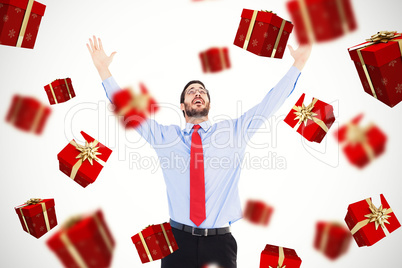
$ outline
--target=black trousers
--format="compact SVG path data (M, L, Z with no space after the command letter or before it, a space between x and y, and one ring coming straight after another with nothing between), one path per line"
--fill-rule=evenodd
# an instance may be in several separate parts
M237 243L231 233L223 234L225 235L203 236L194 236L191 234L175 228L171 228L179 249L161 260L161 268L203 268L213 264L217 265L222 268L236 268L237 266L236 262L237 256Z

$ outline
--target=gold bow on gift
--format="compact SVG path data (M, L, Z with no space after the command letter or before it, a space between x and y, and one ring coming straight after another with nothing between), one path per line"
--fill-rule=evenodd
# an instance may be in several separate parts
M274 15L278 15L272 11L262 10L261 9L262 12L273 13Z
M318 99L314 98L312 102L307 106L306 107L303 103L302 106L294 106L293 109L297 111L293 113L297 116L293 119L298 121L294 128L297 130L303 122L306 127L308 120L311 120L317 124L326 132L328 132L328 128L325 123L321 120L315 117L317 114L312 112L313 109L315 104L318 100Z
M385 223L390 224L387 219L391 217L391 215L387 215L393 212L394 211L390 208L387 209L382 207L382 205L378 208L375 207L370 198L367 198L366 201L368 203L371 213L364 216L369 219L363 220L361 221L356 224L351 231L352 236L353 235L357 232L363 227L369 224L370 223L374 222L376 230L378 229L378 226L382 226L381 227L384 232L384 233L386 237L389 233L385 225Z
M25 204L30 205L34 205L39 203L43 200L39 198L32 198L28 200L28 202L27 200Z
M396 35L397 31L381 31L376 34L371 36L371 38L365 40L374 43L378 43L383 42L381 43L386 43L392 39L397 37L401 36L401 34L397 34Z
M148 93L144 94L135 94L132 89L128 89L130 93L131 97L131 99L128 104L121 108L117 115L124 115L128 112L133 108L135 108L140 111L143 111L147 109L149 105L149 102L151 98L149 94Z
M375 153L373 149L367 140L367 134L368 130L372 128L374 124L369 124L367 127L363 128L355 124L350 123L347 127L346 139L352 146L359 144L361 145L366 153L367 157L368 156L369 160L373 160L375 157Z
M77 151L78 149L81 153L75 158L78 159L82 159L83 163L86 159L87 160L93 165L93 160L101 160L96 156L102 154L98 152L99 146L98 147L94 146L99 142L94 143L96 141L89 143L86 141L84 146L77 144L76 145Z

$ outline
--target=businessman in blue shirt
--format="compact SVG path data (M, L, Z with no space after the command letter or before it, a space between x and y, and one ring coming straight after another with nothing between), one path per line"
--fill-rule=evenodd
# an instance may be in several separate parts
M187 123L184 129L174 125L164 126L151 119L144 120L135 130L155 149L159 159L169 159L173 162L181 159L190 164L178 169L174 164L162 169L166 186L169 209L170 223L179 249L162 260L161 268L201 268L213 263L225 268L236 268L237 244L230 231L230 225L242 217L242 213L238 191L238 185L240 174L241 161L244 157L247 141L255 130L261 126L263 119L267 119L277 111L294 89L301 72L311 52L311 46L301 46L296 50L289 46L290 53L294 60L294 64L276 86L268 92L261 102L236 119L223 121L212 124L208 118L210 103L210 94L203 83L197 80L191 81L184 87L180 99L180 107ZM108 98L112 100L115 93L121 89L112 76L109 70L109 66L116 52L108 56L104 52L101 40L94 36L87 45L93 61L100 75Z

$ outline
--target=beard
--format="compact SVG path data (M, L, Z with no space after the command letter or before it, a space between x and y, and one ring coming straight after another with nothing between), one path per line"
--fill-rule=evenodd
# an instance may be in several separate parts
M209 111L209 103L204 107L206 108L201 109L197 109L191 108L191 105L184 103L185 108L185 112L188 117L191 117L200 118L208 115Z

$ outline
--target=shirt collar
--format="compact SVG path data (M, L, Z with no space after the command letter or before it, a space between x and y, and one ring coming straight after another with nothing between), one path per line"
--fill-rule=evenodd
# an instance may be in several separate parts
M199 124L204 131L205 132L206 132L210 129L211 125L211 123L208 119L207 121L204 121ZM190 123L186 123L186 128L185 126L184 132L188 134L190 133L194 125L195 124Z

